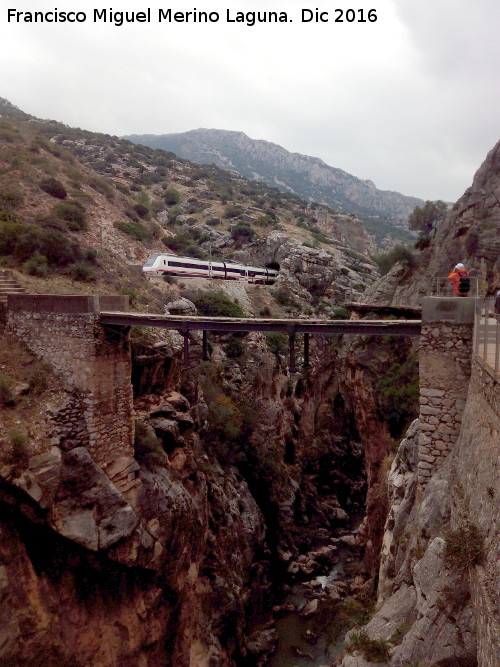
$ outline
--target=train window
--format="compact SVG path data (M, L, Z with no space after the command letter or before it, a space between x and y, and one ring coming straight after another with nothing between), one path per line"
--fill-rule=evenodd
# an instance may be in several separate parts
M151 254L153 255L149 255L144 265L145 266L152 266L157 258L161 255L158 254Z

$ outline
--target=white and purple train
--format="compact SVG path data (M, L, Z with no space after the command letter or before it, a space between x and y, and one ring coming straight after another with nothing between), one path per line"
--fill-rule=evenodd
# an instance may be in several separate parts
M221 261L211 261L165 254L150 254L141 270L145 276L171 276L194 277L216 278L230 280L241 280L253 283L259 283L270 284L274 283L278 275L277 269L253 267Z

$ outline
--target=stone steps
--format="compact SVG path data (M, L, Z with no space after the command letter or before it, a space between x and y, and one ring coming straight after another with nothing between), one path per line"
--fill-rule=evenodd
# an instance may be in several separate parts
M8 294L24 293L25 289L17 282L12 271L3 269L0 272L0 303L6 304Z

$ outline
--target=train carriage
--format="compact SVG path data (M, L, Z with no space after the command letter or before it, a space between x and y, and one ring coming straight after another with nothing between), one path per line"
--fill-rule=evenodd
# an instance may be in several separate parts
M260 283L271 284L276 280L278 273L276 269L252 267L234 263L221 261L213 261L156 253L149 255L142 269L144 275L161 277L166 275L184 277L197 277L214 278L230 280L241 280L252 283Z

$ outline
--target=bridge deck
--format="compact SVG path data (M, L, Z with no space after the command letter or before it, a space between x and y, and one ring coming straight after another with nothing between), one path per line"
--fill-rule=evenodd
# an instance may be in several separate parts
M421 320L332 320L286 319L236 318L198 316L177 316L157 314L122 312L100 311L100 322L104 325L127 326L146 326L177 330L185 333L198 330L222 332L241 331L279 332L289 335L293 335L301 333L318 334L355 334L419 336L421 329Z

